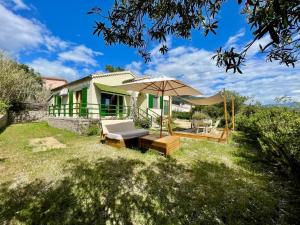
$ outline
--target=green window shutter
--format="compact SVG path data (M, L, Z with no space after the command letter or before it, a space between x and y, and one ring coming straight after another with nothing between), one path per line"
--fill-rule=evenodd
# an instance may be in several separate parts
M153 100L154 96L150 94L149 95L149 108L152 109L153 109Z
M73 115L73 91L69 91L68 95L69 101L69 116L72 117Z
M60 108L61 106L61 96L57 96L57 104Z
M58 115L60 115L61 107L61 96L57 95L57 104L58 108L57 106L58 111Z
M87 117L87 88L83 88L81 91L81 104L80 115L85 117L86 115Z
M161 95L160 100L160 109L164 108L163 107L163 99Z
M57 95L55 95L54 98L54 104L56 107L57 103Z

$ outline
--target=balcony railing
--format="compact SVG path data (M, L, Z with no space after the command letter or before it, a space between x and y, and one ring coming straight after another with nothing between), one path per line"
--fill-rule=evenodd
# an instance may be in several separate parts
M75 103L73 104L69 104L55 105L49 106L48 110L48 114L52 116L69 117L81 117L86 118L93 117L93 115L97 115L97 117L116 117L120 118L129 116L131 111L131 106L115 105L97 104L93 104L87 103L89 104L79 103Z

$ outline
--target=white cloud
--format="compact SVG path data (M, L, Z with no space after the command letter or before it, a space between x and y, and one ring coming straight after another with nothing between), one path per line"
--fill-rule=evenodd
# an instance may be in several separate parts
M16 14L10 10L5 7L0 2L0 25L0 48L5 51L11 54L16 55L23 51L27 51L37 49L44 47L48 50L57 50L62 49L67 46L67 42L63 41L57 37L53 36L49 30L42 24L38 21L33 19L28 19Z
M0 4L5 5L7 7L11 8L16 11L19 10L30 10L30 7L29 6L25 4L23 0L0 0Z
M125 69L130 71L132 72L136 75L141 75L142 63L142 62L133 61L133 62L126 66Z
M295 99L299 99L300 75L299 63L295 68L287 67L280 65L276 62L268 63L262 58L256 57L255 51L251 52L251 56L246 63L246 67L243 68L243 75L238 74L226 73L224 69L216 67L215 63L211 58L215 53L210 51L191 47L180 46L169 50L170 51L164 56L156 54L151 63L145 65L145 70L140 69L143 67L137 67L140 74L149 75L164 75L178 78L202 91L205 94L210 95L224 88L237 91L243 95L252 96L263 103L271 103L275 97L282 96L289 96ZM139 63L135 61L131 66Z
M11 0L14 4L14 9L17 10L29 10L30 8L21 0Z
M224 47L225 49L230 48L232 47L237 48L237 43L244 35L245 37L245 29L240 29L237 34L233 35L235 36L230 36L228 40L225 44Z
M59 55L59 59L62 61L71 61L77 63L83 63L89 65L95 66L97 65L97 61L94 58L95 56L104 55L100 52L93 51L93 50L83 45L79 45L68 51L60 53Z
M0 48L7 51L11 53L17 53L23 50L37 47L43 43L43 31L41 26L33 21L17 15L0 4L0 25L1 23L0 30Z
M52 36L45 36L44 39L44 43L47 49L52 52L57 51L57 49L64 49L68 47L71 44L67 42L60 39L60 38Z
M13 0L9 2L0 0L0 49L16 57L24 53L28 54L32 51L41 53L45 55L44 58L40 57L32 62L28 62L28 64L39 71L42 75L61 76L69 80L79 78L79 74L82 73L86 74L87 71L91 71L91 68L87 68L87 66L96 66L98 61L94 60L96 56L102 55L102 53L93 50L83 45L79 45L61 39L51 34L51 33L47 27L36 19L30 19L22 16L13 11L14 6L18 6L18 8L23 8L27 5L22 5L23 1L14 1L16 5L11 5ZM71 61L75 63L72 68L67 65L67 61ZM46 58L51 56L52 60Z
M32 62L28 64L40 73L45 76L49 76L60 77L64 78L68 80L72 80L77 79L79 78L79 74L77 70L73 68L67 66L62 63L63 62L57 61L50 61L46 59L40 58L37 59Z

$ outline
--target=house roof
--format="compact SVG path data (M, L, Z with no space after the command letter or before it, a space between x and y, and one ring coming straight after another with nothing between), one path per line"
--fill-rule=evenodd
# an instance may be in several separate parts
M52 80L59 81L63 81L67 83L67 80L60 78L54 77L50 77L45 76L41 77L42 79L43 80Z
M66 84L53 89L52 90L52 91L56 91L61 89L67 86L81 82L87 80L91 80L92 78L92 76L90 75L85 77L84 77L80 79L76 80Z
M92 74L93 79L94 78L101 77L114 76L125 75L129 74L133 76L135 78L136 76L130 71L118 71L118 72L102 73L101 72Z
M52 91L56 91L68 86L74 84L87 80L92 80L90 79L100 77L115 76L131 74L135 79L137 77L130 71L118 71L120 72L104 73L98 73L92 74L77 80L71 82L66 84L53 89L52 90Z
M95 86L103 92L114 94L125 95L129 95L126 91L120 90L121 89L115 87L109 86L102 84L98 83L94 83Z

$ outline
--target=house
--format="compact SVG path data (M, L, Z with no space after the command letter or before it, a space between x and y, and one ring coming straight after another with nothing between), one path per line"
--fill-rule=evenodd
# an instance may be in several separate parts
M142 118L149 118L152 120L159 116L162 111L166 116L169 111L169 97L165 96L164 98L146 94L121 90L120 88L114 87L122 84L139 79L131 71L120 71L122 72L104 73L96 73L82 78L56 88L52 89L52 97L50 100L49 115L59 117L68 117L99 118L122 118L130 116L133 111L133 105L135 108L135 112ZM162 109L162 105L162 100L164 100L164 108Z
M67 81L64 79L52 77L42 77L43 87L44 87L49 90L56 88L63 85L67 84Z
M172 104L172 110L178 112L191 112L192 106L188 104L185 104L182 103L178 104Z

